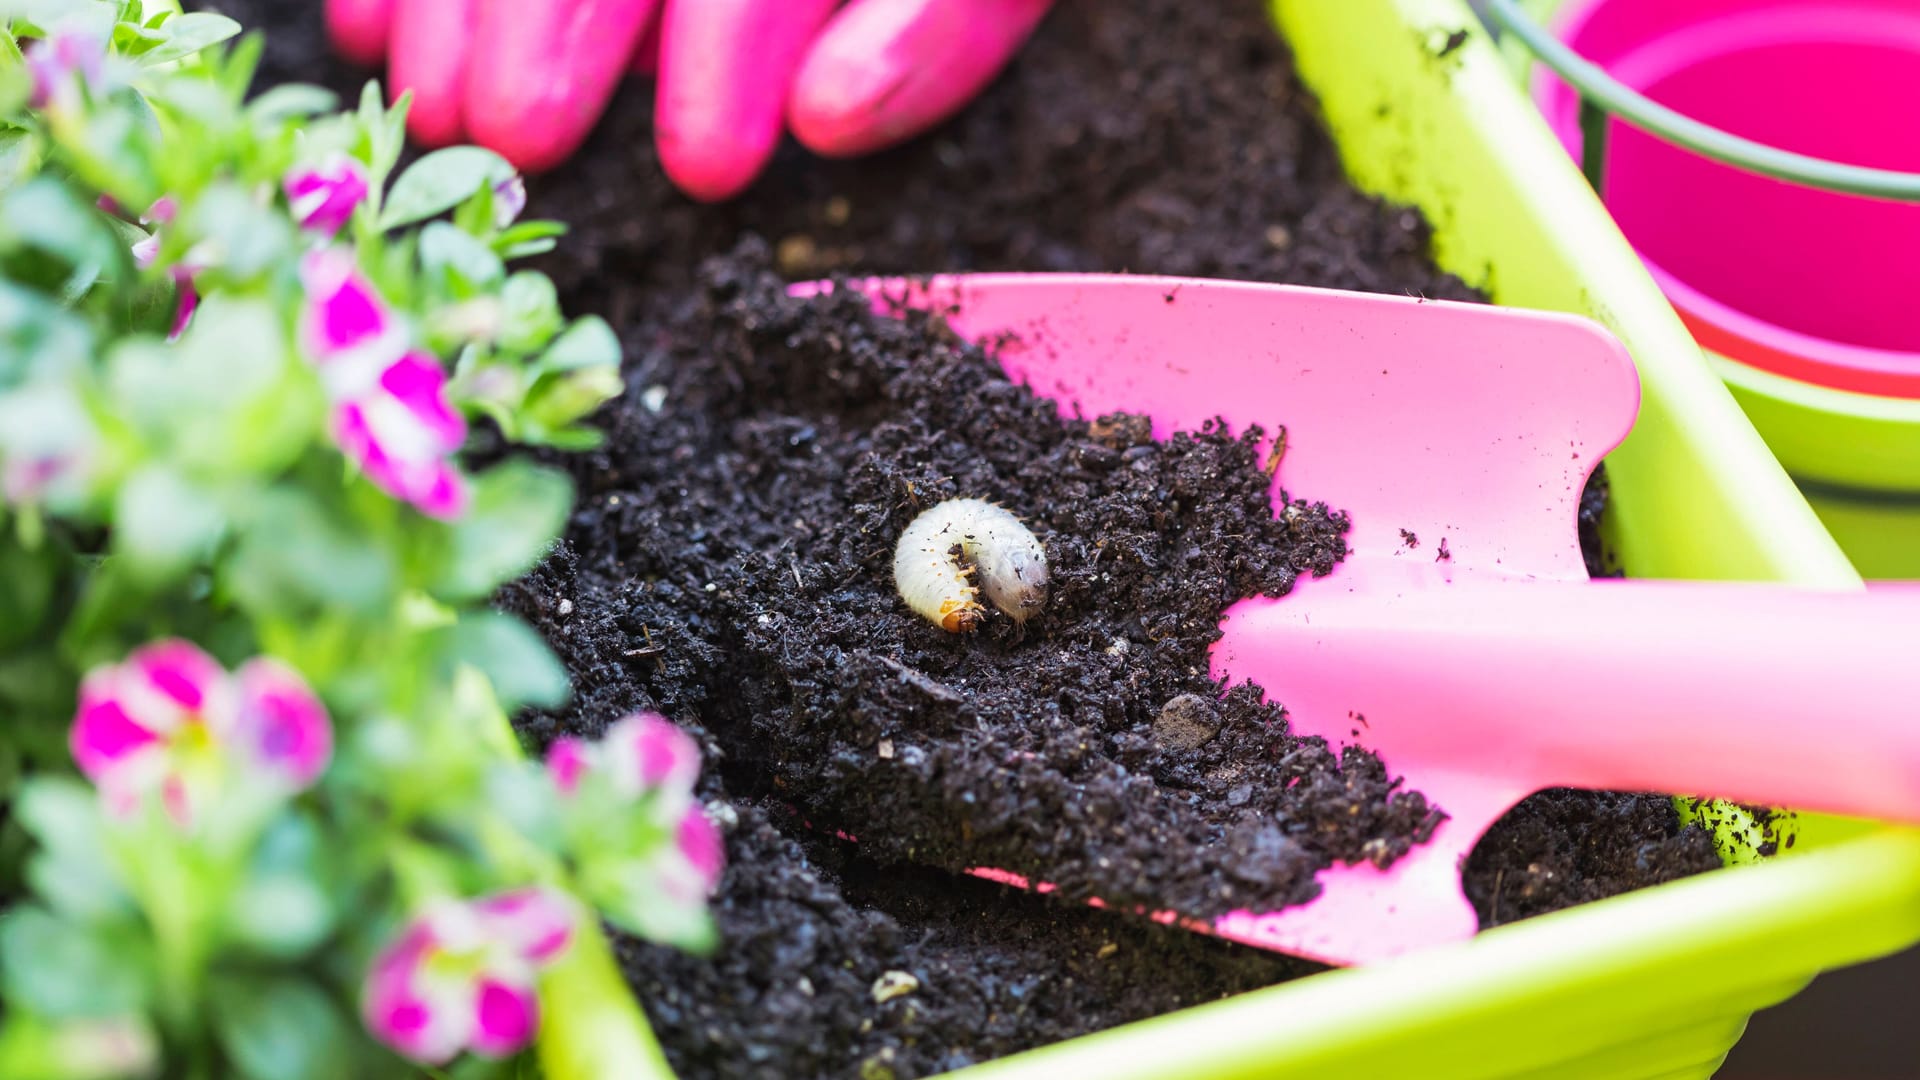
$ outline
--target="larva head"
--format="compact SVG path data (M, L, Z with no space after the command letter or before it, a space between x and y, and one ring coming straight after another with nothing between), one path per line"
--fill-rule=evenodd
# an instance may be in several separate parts
M995 543L979 547L976 551L979 587L994 606L1018 622L1024 622L1042 608L1047 600L1049 579L1044 549L1028 530L1017 524L1013 530L996 530Z

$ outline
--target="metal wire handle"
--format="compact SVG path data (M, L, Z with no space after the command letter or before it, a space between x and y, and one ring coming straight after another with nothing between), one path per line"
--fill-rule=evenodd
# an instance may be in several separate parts
M1486 14L1505 32L1510 33L1580 95L1579 122L1583 140L1581 168L1596 192L1604 194L1608 116L1617 116L1631 127L1700 155L1746 171L1805 186L1900 202L1920 202L1920 174L1850 165L1787 151L1715 128L1655 102L1617 80L1554 37L1511 0L1486 0Z

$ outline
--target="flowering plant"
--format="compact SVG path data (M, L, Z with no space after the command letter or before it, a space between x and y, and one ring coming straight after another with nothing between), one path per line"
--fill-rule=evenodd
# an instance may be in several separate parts
M665 1067L613 965L596 918L692 948L711 940L704 901L719 875L720 840L693 794L698 747L658 717L621 720L602 743L560 742L545 769L524 759L505 720L519 706L561 704L566 675L537 634L484 601L544 553L572 504L564 476L506 452L512 444L583 448L598 437L582 420L621 389L618 340L599 318L565 319L548 278L508 264L554 246L559 225L525 220L521 181L497 154L468 146L435 151L399 171L406 104L387 109L376 86L344 113L323 89L289 84L246 97L260 45L227 19L137 0L0 0L0 1039L0 1075L63 1078L160 1075L377 1076L448 1064L458 1076L503 1074L534 1039L548 1075L644 1075ZM483 432L489 466L475 469L462 453Z

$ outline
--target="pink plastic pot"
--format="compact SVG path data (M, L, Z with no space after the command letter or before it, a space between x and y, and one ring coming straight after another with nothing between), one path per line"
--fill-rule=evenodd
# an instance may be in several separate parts
M1920 205L1826 191L1760 176L1698 155L1613 120L1609 121L1604 187L1606 204L1700 344L1727 361L1722 370L1754 422L1867 573L1911 575L1920 568ZM1694 120L1777 148L1853 165L1920 173L1920 4L1912 0L1571 0L1553 23L1556 36L1628 87ZM1582 154L1578 96L1543 66L1535 82L1536 98L1569 153Z
M1706 159L1615 122L1609 141L1606 204L1704 344L1725 355L1787 377L1858 392L1920 399L1920 322L1913 305L1920 292L1920 207L1812 189L1747 173ZM1558 27L1562 39L1624 84L1696 120L1770 145L1840 162L1920 172L1920 5L1908 0L1590 0L1570 6ZM1547 74L1540 85L1543 108L1571 153L1580 147L1577 98L1565 84Z

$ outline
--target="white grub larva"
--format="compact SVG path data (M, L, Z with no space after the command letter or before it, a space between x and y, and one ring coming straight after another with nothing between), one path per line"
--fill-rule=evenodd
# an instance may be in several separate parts
M993 605L1020 623L1044 606L1049 581L1044 549L1032 532L1007 510L984 500L968 498L945 501L923 512L905 529L896 547L893 565L897 590L911 609L950 632L967 632L977 628L985 610L975 597L982 591ZM978 587L970 580L977 571Z

